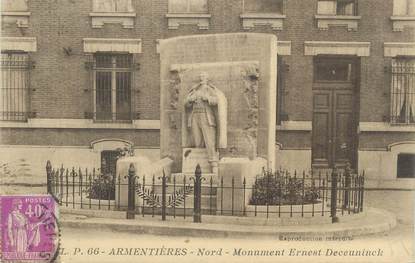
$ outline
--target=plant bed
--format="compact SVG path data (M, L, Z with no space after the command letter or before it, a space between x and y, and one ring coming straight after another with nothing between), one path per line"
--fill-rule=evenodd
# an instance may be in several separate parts
M318 200L320 196L319 190L315 185L313 180L308 180L304 177L300 178L295 177L281 176L277 173L273 173L272 171L263 171L263 174L259 177L257 177L252 188L252 194L249 201L249 205L264 206L280 206L287 205L292 206L303 205L301 206L315 204L319 202Z

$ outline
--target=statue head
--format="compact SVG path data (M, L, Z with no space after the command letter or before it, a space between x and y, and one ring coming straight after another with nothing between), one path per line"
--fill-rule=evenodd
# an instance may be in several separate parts
M201 72L199 75L201 85L202 84L207 84L209 76L207 72Z
M23 203L21 199L14 199L13 198L12 203L13 210L22 210Z

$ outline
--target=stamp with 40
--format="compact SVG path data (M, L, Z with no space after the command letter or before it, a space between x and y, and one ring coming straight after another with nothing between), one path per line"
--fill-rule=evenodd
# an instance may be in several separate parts
M59 245L58 212L58 206L53 198L47 195L28 195L26 196L0 196L0 206L1 212L0 221L1 259L5 262L19 260L29 260L32 262L51 262L56 258Z

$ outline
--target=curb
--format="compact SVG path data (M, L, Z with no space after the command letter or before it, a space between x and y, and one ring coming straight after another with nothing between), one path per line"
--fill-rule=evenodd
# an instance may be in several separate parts
M165 235L170 236L208 237L241 238L263 237L283 239L286 238L336 237L340 238L345 237L349 238L358 236L375 234L387 232L394 228L397 224L396 217L392 214L384 210L373 208L367 208L367 215L363 218L359 218L342 223L330 224L284 226L274 225L248 225L226 224L204 223L199 224L191 222L191 217L187 220L174 219L163 221L158 218L137 218L134 220L107 218L90 218L83 215L70 214L64 211L61 212L62 218L59 224L64 227L75 228L97 229L138 234Z

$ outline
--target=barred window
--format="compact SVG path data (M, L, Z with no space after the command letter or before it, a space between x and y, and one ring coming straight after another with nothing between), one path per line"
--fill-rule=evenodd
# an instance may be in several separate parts
M2 84L0 90L0 110L1 108L0 116L1 120L10 121L26 121L28 113L29 93L29 56L25 53L1 53L1 74Z
M318 14L323 15L339 15L352 16L356 16L357 14L357 0L319 0L318 3Z
M391 97L391 123L408 124L414 124L415 122L415 59L392 59Z
M131 112L132 102L131 93L132 79L133 59L131 55L127 54L100 54L95 54L94 69L94 104L95 108L94 117L95 121L132 121L132 116Z
M169 0L169 4L168 9L169 7L169 13L207 13L208 11L207 0Z

